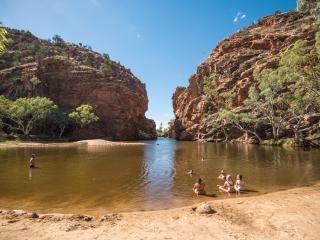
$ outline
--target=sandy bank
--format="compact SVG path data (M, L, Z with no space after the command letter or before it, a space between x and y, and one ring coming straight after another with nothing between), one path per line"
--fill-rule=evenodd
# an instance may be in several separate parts
M141 146L145 145L145 143L133 142L117 142L109 141L101 139L96 139L92 140L85 140L73 142L51 142L47 143L47 142L43 143L39 142L23 142L8 144L0 144L0 148L16 147L20 147L24 148L33 147L76 147L80 146L97 147L103 147L124 146Z
M96 219L89 216L64 214L32 214L21 211L1 211L0 216L0 239L120 239L224 239L319 239L318 230L320 226L320 184L312 186L300 188L258 196L238 199L217 200L208 203L216 212L212 214L198 214L190 207L161 211L115 214L108 214Z

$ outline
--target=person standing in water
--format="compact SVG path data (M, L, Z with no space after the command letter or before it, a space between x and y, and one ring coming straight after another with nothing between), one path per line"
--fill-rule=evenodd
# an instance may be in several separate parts
M31 168L35 168L36 167L35 164L35 154L32 154L29 162L29 167Z
M204 187L205 189L205 185L201 178L199 178L197 182L194 184L193 191L198 195L205 195L206 193Z

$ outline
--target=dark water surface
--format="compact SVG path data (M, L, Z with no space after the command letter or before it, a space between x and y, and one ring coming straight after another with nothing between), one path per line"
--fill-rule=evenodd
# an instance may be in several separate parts
M236 144L223 144L188 142L178 142L168 139L160 139L156 141L148 141L146 146L124 146L108 148L100 147L36 148L0 148L0 208L8 208L34 210L45 212L66 212L71 213L78 212L94 214L103 211L130 211L164 209L192 204L199 201L203 201L226 197L232 198L237 196L218 193L216 185L223 183L216 178L222 168L234 176L238 173L243 173L246 187L253 191L240 196L249 196L311 184L320 180L320 150L307 151L270 147ZM200 176L205 180L207 192L217 196L205 197L196 197L191 190L195 180ZM38 156L36 162L40 169L29 170L28 161L32 152ZM193 169L195 173L192 177L187 175L188 169Z

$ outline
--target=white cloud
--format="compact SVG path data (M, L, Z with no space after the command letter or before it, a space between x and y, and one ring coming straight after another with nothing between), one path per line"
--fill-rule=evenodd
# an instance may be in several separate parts
M238 21L243 19L247 17L247 15L241 12L237 12L237 13L233 20L233 23L237 23Z
M234 18L233 22L235 23L238 22L239 18L239 17L241 14L241 12L238 12Z
M141 38L141 34L139 33L137 33L136 36L137 39L140 39Z

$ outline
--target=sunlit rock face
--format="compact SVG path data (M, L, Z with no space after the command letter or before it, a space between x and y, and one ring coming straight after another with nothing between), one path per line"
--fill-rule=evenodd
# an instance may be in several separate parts
M156 138L155 125L154 121L146 118L145 113L148 108L148 99L145 85L127 69L118 63L107 59L95 52L71 43L53 43L37 38L29 32L8 29L9 42L6 51L0 55L0 93L11 99L22 97L45 96L51 99L61 107L74 107L84 104L90 104L99 118L99 122L85 129L81 129L80 135L84 138L107 137L112 139L121 140L151 139ZM104 74L98 69L103 62L108 62L108 71ZM34 75L42 82L34 87L30 81Z
M273 68L277 68L280 56L298 40L307 40L311 45L314 41L316 30L315 19L310 15L304 12L290 12L283 14L278 13L263 18L249 27L236 33L228 38L220 42L212 51L207 60L199 65L196 73L189 78L189 87L178 87L172 97L174 113L176 118L174 127L170 132L172 137L182 140L213 140L209 133L204 118L210 106L211 112L216 112L216 105L227 104L222 101L214 101L210 102L206 101L203 89L203 79L214 74L218 80L216 89L219 93L226 92L232 92L233 96L231 102L228 106L232 108L239 108L243 107L243 102L248 96L249 88L255 83L253 74L256 69ZM239 138L243 133L236 129L231 129L230 138Z

